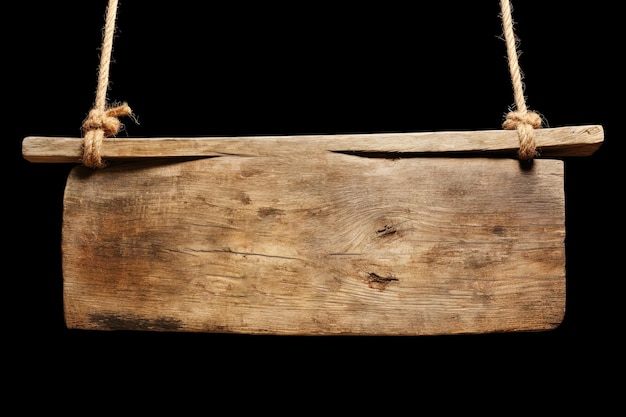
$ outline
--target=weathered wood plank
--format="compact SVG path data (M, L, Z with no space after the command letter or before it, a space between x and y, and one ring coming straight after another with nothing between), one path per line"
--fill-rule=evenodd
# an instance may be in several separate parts
M565 307L565 256L564 171L562 160L536 160L528 170L509 158L369 158L330 152L319 152L309 155L287 153L276 156L202 158L194 160L166 160L126 163L97 171L81 166L73 167L65 189L62 240L65 319L69 328L296 335L354 334L359 335L416 335L551 330L561 323ZM259 148L235 153L261 153Z
M517 132L509 130L485 130L481 131L467 131L320 135L181 138L109 138L103 142L102 156L109 160L155 157L208 156L238 155L245 156L276 156L288 153L306 153L315 151L401 153L418 154L435 154L466 153L506 155L515 155L519 146ZM602 126L590 125L540 129L536 130L536 142L542 157L589 156L601 146L604 134ZM80 163L82 138L42 137L33 136L24 138L22 146L23 157L31 162L52 163Z

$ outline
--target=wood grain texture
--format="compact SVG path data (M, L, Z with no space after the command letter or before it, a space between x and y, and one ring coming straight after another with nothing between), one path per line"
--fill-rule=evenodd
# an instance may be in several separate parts
M148 158L238 155L243 156L277 156L290 153L304 153L324 151L347 152L417 154L437 154L441 156L462 153L504 156L515 156L519 146L519 139L516 131L506 130L485 130L479 131L355 134L282 136L226 137L182 138L107 138L102 145L102 157L109 160ZM591 125L540 129L535 131L537 147L543 157L587 156L593 154L602 144L604 137L603 126ZM82 156L82 138L44 137L26 137L22 143L22 154L27 161L43 163L79 163Z
M331 152L314 152L308 155L234 156L188 160L160 160L133 162L98 170L77 166L72 169L65 189L62 240L65 318L68 328L296 335L421 335L549 330L559 326L565 311L565 255L564 170L562 160L535 160L530 169L522 169L517 160L502 158L370 158Z

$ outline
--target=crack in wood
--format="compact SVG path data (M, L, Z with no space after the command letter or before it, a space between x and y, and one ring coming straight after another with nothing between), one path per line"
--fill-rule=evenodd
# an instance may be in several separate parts
M236 255L249 256L257 256L262 257L282 259L293 260L301 261L301 259L293 257L282 256L278 255L272 255L259 253L247 252L242 252L234 251L227 249L221 250L194 250L198 252L217 253L227 253Z
M392 282L399 280L391 275L388 277L384 277L377 274L373 272L369 272L367 281L370 288L374 288L380 291L385 290L387 286Z
M394 234L398 231L397 230L394 225L386 225L381 229L376 230L377 236L381 237Z

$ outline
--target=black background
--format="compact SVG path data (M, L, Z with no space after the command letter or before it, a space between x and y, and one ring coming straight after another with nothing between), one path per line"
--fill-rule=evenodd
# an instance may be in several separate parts
M392 394L398 374L418 385L427 375L430 386L467 385L481 374L494 387L518 381L536 396L550 396L558 403L573 401L547 391L566 382L578 387L591 387L621 369L621 316L618 286L625 275L618 265L623 247L621 212L623 142L619 115L623 99L621 38L613 3L526 0L513 3L528 105L546 118L549 127L596 124L605 128L605 143L592 157L566 158L566 209L567 309L564 323L554 331L480 335L401 337L295 337L143 332L97 332L66 329L63 319L60 250L63 188L72 164L31 164L21 157L21 141L28 135L80 137L80 125L94 101L106 1L59 2L27 1L14 4L5 19L4 93L5 144L10 165L5 167L7 229L10 236L5 247L5 343L16 353L10 357L26 369L18 378L56 380L63 376L92 383L109 375L121 382L146 373L185 370L206 378L262 385L271 374L290 382L300 377L359 386L359 401ZM498 129L513 100L497 1L484 1L330 4L203 3L183 0L171 3L121 1L110 76L109 101L128 101L139 121L124 120L125 130L117 136L204 136ZM341 379L358 375L360 382Z

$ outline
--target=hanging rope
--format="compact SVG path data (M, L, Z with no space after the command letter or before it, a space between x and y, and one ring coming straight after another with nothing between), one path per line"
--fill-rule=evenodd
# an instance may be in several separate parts
M536 146L534 136L534 129L541 128L542 122L541 118L537 113L527 110L524 94L521 72L518 61L517 40L513 30L513 24L510 0L501 0L501 5L503 28L506 43L509 66L513 87L516 110L510 112L506 115L506 119L502 125L504 129L517 129L520 147L518 151L518 155L521 160L532 160L537 154Z
M83 155L82 164L91 168L101 168L106 165L101 156L100 150L104 138L116 135L122 125L118 118L119 117L132 115L132 109L125 103L114 106L107 106L106 99L109 82L109 71L117 10L118 6L118 0L110 0L107 8L100 63L95 103L82 125L83 137Z
M86 166L94 168L100 168L106 165L101 156L100 151L104 137L116 135L122 125L118 118L132 115L132 111L126 102L116 106L107 106L106 99L109 81L109 71L117 10L118 6L118 0L110 0L107 9L95 103L82 125L82 129L84 137L82 162ZM506 43L509 66L513 87L516 110L509 111L502 125L503 129L517 129L520 144L518 155L521 160L532 160L537 154L534 136L534 129L541 128L542 122L540 115L532 111L528 111L525 100L521 72L518 61L517 39L514 33L510 0L501 0L501 13L504 35Z

